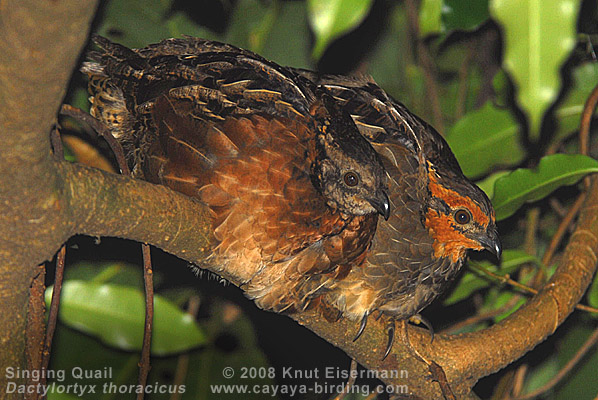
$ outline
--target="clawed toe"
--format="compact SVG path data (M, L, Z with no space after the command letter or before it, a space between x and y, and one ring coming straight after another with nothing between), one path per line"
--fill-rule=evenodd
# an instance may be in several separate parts
M388 338L385 349L381 360L385 360L391 352L395 337L395 319L388 317L386 327ZM419 314L409 317L409 322L419 325L423 325L427 328L430 333L431 339L431 343L434 338L434 330L430 322ZM367 325L367 321L369 314L364 314L364 316L362 317L359 329L353 341L356 341L363 333ZM381 312L377 317L376 320L378 320L383 316Z
M390 319L387 327L388 339L388 340L385 352L381 360L385 360L385 358L389 355L392 348L393 342L394 344L395 327L395 323L394 319Z
M354 342L361 336L365 329L367 324L367 319L369 314L366 313L362 318L360 326L358 331L353 341Z
M409 318L409 321L414 324L419 325L424 325L428 330L430 334L431 338L430 344L431 343L432 343L434 339L434 330L431 323L421 315L417 314Z

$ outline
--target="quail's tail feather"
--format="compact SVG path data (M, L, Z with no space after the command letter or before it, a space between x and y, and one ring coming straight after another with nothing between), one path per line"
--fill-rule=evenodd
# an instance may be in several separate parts
M126 61L136 68L140 69L146 67L143 58L134 51L120 44L113 42L106 38L96 34L92 34L91 37L92 40L103 52L90 52L88 57L94 61L98 61L107 57L121 61Z
M122 90L115 86L108 77L102 75L100 68L93 68L99 64L93 64L92 68L83 69L89 76L88 90L90 94L89 100L91 104L90 112L92 116L103 122L110 130L114 137L124 142L129 141L128 135L131 131L133 121L133 117L128 110L126 106Z
M102 51L88 51L87 58L92 61L83 62L81 71L89 77L88 90L90 95L91 115L103 122L111 131L113 135L122 142L126 150L132 150L135 140L132 135L136 117L128 107L126 96L122 86L122 81L116 78L130 74L134 75L133 71L148 67L140 56L130 49L98 35L93 35L92 40Z

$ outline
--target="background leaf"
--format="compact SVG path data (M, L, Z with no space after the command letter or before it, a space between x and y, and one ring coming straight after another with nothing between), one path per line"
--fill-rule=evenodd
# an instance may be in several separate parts
M196 367L189 370L187 379L189 392L183 398L201 399L240 398L236 395L215 394L210 391L210 385L229 385L233 383L240 383L252 385L273 385L272 374L264 376L248 377L239 380L243 369L252 368L264 372L273 370L269 361L259 349L255 328L246 314L233 304L226 302L217 302L209 318L202 323L210 340L206 346L200 351L194 351L191 355L189 365ZM242 399L254 400L260 400L266 397L263 393L252 391L253 393L243 394ZM232 379L228 379L222 374L225 367L233 368L236 376ZM156 373L160 374L161 366L155 364ZM268 398L281 398L281 396L275 396L267 395ZM281 374L277 373L275 377L279 378ZM225 342L220 346L216 345Z
M358 26L366 16L370 9L372 4L372 0L308 0L308 11L310 24L314 32L316 38L316 42L312 54L313 58L317 59L321 57L330 42L344 33Z
M425 37L433 34L447 33L454 30L461 30L466 31L475 29L489 18L488 0L424 0L420 3L419 24L421 37Z
M489 286L492 284L493 279L485 275L481 270L485 269L500 275L512 274L515 271L523 264L530 263L540 264L540 260L535 257L528 254L521 250L505 250L502 255L500 266L487 261L481 262L469 261L469 266L472 271L463 276L449 297L444 300L444 305L450 305L467 298L476 291ZM475 269L471 268L475 265Z
M554 400L586 399L592 399L598 391L598 381L596 378L596 368L598 365L598 351L595 345L575 367L568 377L563 380L562 384L555 386ZM563 329L561 335L563 336L561 344L562 348L557 354L560 370L574 357L574 355L593 332L594 327L586 320L579 318L576 325L570 325L566 327L570 329Z
M140 350L143 336L145 308L143 295L141 291L130 287L74 280L64 282L61 297L61 304L59 314L61 321L72 327L100 338L103 342L121 349ZM152 333L152 354L163 355L184 351L198 346L205 342L204 335L191 316L181 310L159 295L154 296L154 325ZM46 290L46 305L50 305L52 289Z
M488 300L485 305L484 310L494 310L499 309L508 304L517 294L513 292L507 291L503 291L497 288L493 288L496 293L496 296L489 296L485 299ZM516 303L515 305L498 315L493 318L494 323L498 323L509 316L519 309L527 300L522 296Z
M444 4L443 0L423 0L420 5L419 12L419 22L420 36L425 37L429 35L441 33L445 31L442 21L442 9Z
M168 27L163 22L166 14L170 9L173 0L131 0L129 1L108 1L104 9L104 18L97 31L100 35L114 37L118 37L120 43L129 47L142 47L149 43L157 42L172 35Z
M488 0L477 0L473 1L469 0L445 0L445 3L442 9L442 13L444 24L447 30L471 30L475 29L489 18Z
M519 127L509 111L496 108L492 103L488 102L481 108L466 115L451 128L447 134L447 140L462 168L464 173L469 177L475 177L485 174L497 165L514 165L520 162L525 154L519 138Z
M237 5L233 11L231 16L230 23L231 29L228 30L224 41L235 45L258 53L263 50L265 43L273 24L274 18L278 11L278 2L266 2L255 0L242 0Z
M293 1L278 2L277 14L264 45L261 54L265 57L273 60L283 65L287 65L302 68L313 68L313 64L310 58L310 48L311 44L307 10L305 3ZM297 40L297 36L303 38L303 40Z
M415 63L409 51L410 44L406 13L403 1L402 2L393 8L382 28L379 40L373 44L370 51L371 55L368 60L368 72L373 76L380 87L405 104L411 109L421 111L418 103L423 103L422 99L424 95L424 73ZM397 71L404 71L398 74Z
M530 128L530 137L535 140L539 137L543 115L557 97L561 86L560 69L563 63L575 45L577 13L581 2L573 0L491 0L490 7L492 16L502 27L504 42L504 55L503 66L509 73L517 88L517 101L527 116Z
M498 179L503 177L510 173L510 171L501 171L494 173L482 180L476 182L476 185L485 192L488 197L491 198L494 196L494 188L495 184Z
M555 133L555 139L562 139L572 132L578 130L583 109L586 100L595 86L598 82L598 64L594 62L583 64L573 70L572 74L573 82L572 86L567 90L566 94L556 107L555 116L557 120L558 126Z
M496 181L493 200L497 220L505 219L513 214L526 202L532 202L541 199L561 186L574 184L587 174L598 172L598 161L583 155L577 155L555 154L541 159L536 169L518 169Z
M598 308L598 275L595 275L593 281L587 294L588 302L588 303L591 307ZM592 317L598 318L598 314L595 313L591 315L594 316Z

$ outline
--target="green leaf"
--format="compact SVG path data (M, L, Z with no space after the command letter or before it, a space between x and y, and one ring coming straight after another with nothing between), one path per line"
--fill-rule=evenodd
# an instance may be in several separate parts
M560 68L576 43L576 22L580 1L570 0L491 0L490 7L492 16L502 26L505 50L503 65L510 75L517 87L517 101L527 116L530 126L530 134L533 141L539 137L543 115L557 97L561 86Z
M270 30L278 9L278 1L270 2L266 2L255 0L243 0L238 2L235 7L231 17L225 41L245 49L260 53L264 46L266 37L268 36Z
M103 18L100 23L97 32L129 47L142 47L150 43L155 43L165 38L182 36L182 34L214 40L224 40L224 38L199 25L186 14L179 11L172 12L171 7L174 0L111 0L105 2L106 4L102 11Z
M540 200L561 186L572 185L588 174L598 172L598 161L586 156L578 155L555 154L541 158L537 169L518 169L496 181L493 202L497 220L505 219L517 211L524 203Z
M170 13L164 22L164 26L168 28L168 37L182 37L183 35L187 35L206 39L223 41L224 38L210 30L197 24L188 14L177 10L176 12Z
M48 392L47 399L50 400L76 400L81 398L78 395L72 394L54 392L51 388Z
M558 385L554 389L550 397L543 396L545 399L564 400L592 398L594 395L587 396L591 393L594 394L598 393L598 381L596 378L596 368L598 365L598 348L594 345L574 367L572 373ZM575 357L580 348L584 345L595 329L595 325L590 322L579 319L577 324L571 324L559 335L559 339L553 348L558 348L556 354L559 360L559 371Z
M143 277L141 269L137 266L118 261L114 262L91 262L79 262L69 267L65 272L65 281L74 280L91 281L98 284L103 283L108 283L117 284L123 286L129 286L140 289L143 289Z
M485 21L489 18L488 0L445 0L444 5L442 8L442 17L444 24L446 30L474 30Z
M419 11L419 33L421 37L425 37L429 35L441 33L445 31L442 21L442 16L443 0L422 0Z
M271 27L262 50L260 54L267 58L279 63L279 64L302 68L313 68L309 53L311 45L311 40L308 21L307 11L304 3L293 1L284 1L278 3L278 13Z
M327 47L334 39L355 28L365 19L372 5L373 0L308 0L308 12L310 24L315 34L316 42L312 54L313 59L319 59L322 55Z
M591 285L587 295L588 303L591 307L598 308L598 274L596 274ZM595 318L598 318L598 313L593 313L589 315L591 315Z
M555 111L555 116L558 123L558 127L555 134L555 139L559 140L565 137L572 132L578 130L582 113L586 100L598 81L598 64L594 62L590 63L586 63L576 68L573 72L573 82L562 101L560 101Z
M495 182L500 178L510 173L510 171L500 171L495 173L494 173L489 176L481 181L476 182L476 185L485 192L488 197L491 198L494 196L494 190Z
M530 368L526 376L524 387L521 393L524 394L529 393L543 386L547 383L558 373L560 369L557 354L552 352L547 358L542 360L539 364L534 363Z
M172 0L113 0L107 2L103 12L104 17L99 27L97 32L104 36L109 36L120 43L129 47L141 47L171 36L168 27L163 23L171 7Z
M104 342L121 349L132 350L140 350L144 331L145 306L143 293L136 289L119 285L71 280L65 282L62 290L59 316L62 322L72 327L97 337ZM159 295L154 296L154 325L152 333L152 355L164 355L184 351L199 346L205 342L205 336L190 316ZM52 288L46 290L46 304L49 306L51 300Z
M444 133L446 134L453 125L467 114L480 108L479 101L479 93L484 88L486 78L483 77L482 71L478 68L473 66L474 62L472 58L474 50L467 41L463 42L453 43L448 47L448 42L444 42L441 53L435 56L435 58L440 70L445 74L455 77L454 79L442 79L439 89L439 97L442 114L445 115L444 121L447 127ZM464 64L467 59L467 73L462 78L456 79L457 76L464 73ZM434 42L439 44L439 40Z
M495 95L494 101L497 106L501 107L505 107L509 104L510 100L510 82L508 77L504 70L501 69L497 71L492 80L492 85Z
M216 304L212 305L210 316L202 321L210 340L203 350L194 352L189 361L190 366L187 378L189 393L186 392L182 399L229 399L239 398L244 400L263 399L267 398L280 399L280 397L272 397L255 391L240 396L215 396L210 390L210 385L238 383L242 380L242 384L259 385L273 385L272 374L258 375L239 379L243 370L251 368L256 370L271 371L268 360L262 352L256 337L256 329L246 314L230 303L214 298ZM216 346L219 337L225 337L231 342L236 344L233 351L223 350L220 346ZM223 374L223 370L227 367L232 368L235 372L234 379L228 379ZM279 377L278 372L274 377ZM160 368L156 364L156 369Z
M88 98L89 94L85 88L81 87L77 87L70 95L71 95L67 102L75 107L79 108L89 113L90 104Z
M397 2L389 13L387 23L383 25L379 40L374 42L370 51L370 56L366 63L368 67L367 73L371 74L379 85L389 94L402 102L412 111L419 115L421 110L419 106L425 97L424 73L419 66L415 64L413 59L407 50L410 46L407 20L404 2Z
M62 376L56 375L54 379L49 380L50 385L53 381L57 385L96 385L96 393L86 393L78 399L95 400L119 399L126 397L112 394L103 393L102 386L113 384L118 387L137 384L139 354L131 352L126 352L106 346L94 338L77 330L68 327L61 323L57 327L52 346L52 355L48 369L54 371L65 371ZM154 371L155 363L169 359L172 366L171 370L175 371L177 356L152 358L152 367L147 383L172 384L171 375L156 375ZM78 375L79 368L83 371L107 371L105 377L87 377ZM167 396L151 395L152 400L167 400ZM62 399L62 394L55 393L51 397L49 392L48 399Z
M253 368L267 370L270 366L258 343L254 326L248 316L237 307L214 296L210 301L210 311L201 318L201 324L208 339L205 345L186 354L189 359L189 367L185 379L179 383L185 385L185 393L181 398L198 400L228 398L210 393L210 385L238 383L238 377L244 368ZM54 380L57 384L70 385L96 385L96 395L86 393L83 398L91 400L102 400L131 398L129 394L102 393L102 385L112 383L118 387L137 384L139 354L120 351L104 345L90 336L68 327L61 323L57 327L52 349L50 369L56 371L65 370L64 380ZM153 357L147 383L153 385L173 385L173 377L180 359L179 354L163 357ZM76 367L86 371L110 371L111 378L76 379L71 372ZM272 378L245 379L243 383L265 385L274 385ZM172 398L172 394L151 393L151 400L167 400ZM242 396L243 400L264 399L264 393L249 393ZM226 380L222 372L225 367L232 367L235 372L235 378ZM222 347L223 337L226 344L232 347ZM240 398L231 395L229 399Z
M498 309L504 306L511 301L511 300L516 294L512 292L508 291L501 291L496 297L493 302L491 309ZM526 303L526 299L523 297L519 299L513 307L500 314L493 319L494 323L498 323L512 314L519 309L522 305ZM488 309L485 306L484 309Z
M523 158L525 153L520 141L519 135L520 131L517 123L508 111L498 109L489 101L481 108L466 115L455 124L447 134L447 140L466 175L470 177L475 177L485 174L497 165L511 165L518 164Z
M455 288L449 297L444 300L444 305L451 305L469 297L473 292L492 285L492 279L482 272L484 269L500 275L511 274L515 271L522 265L528 263L533 263L540 265L540 260L536 257L532 256L521 250L505 250L502 255L500 267L487 261L481 262L468 261L471 272L464 275Z
M445 33L454 30L462 30L466 31L475 29L485 21L489 17L488 0L423 0L420 5L419 18L420 36L424 37L434 34Z

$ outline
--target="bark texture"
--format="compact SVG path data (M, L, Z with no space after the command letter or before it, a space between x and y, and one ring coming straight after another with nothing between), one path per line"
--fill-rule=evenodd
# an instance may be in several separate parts
M51 258L58 248L71 234L67 228L69 223L69 212L64 194L64 180L59 175L50 150L49 135L69 79L85 40L96 6L96 1L64 0L60 1L5 0L0 2L0 102L0 133L3 144L0 149L0 306L3 311L0 315L0 367L24 367L25 357L26 322L29 290L39 264ZM0 375L0 387L6 387L5 374Z

